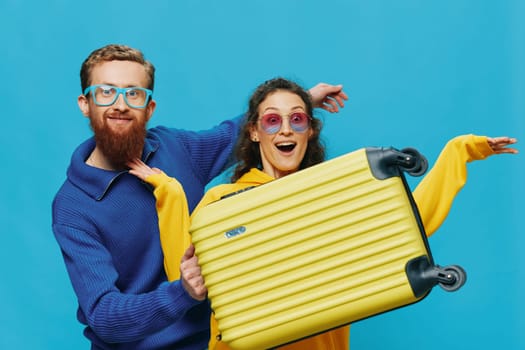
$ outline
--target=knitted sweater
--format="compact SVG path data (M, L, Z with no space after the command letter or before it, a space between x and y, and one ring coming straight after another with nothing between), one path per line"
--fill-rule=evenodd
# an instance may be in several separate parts
M169 284L163 265L163 256L160 243L158 220L152 188L127 172L108 171L86 165L85 161L95 146L94 139L89 139L78 147L74 153L67 174L67 178L54 199L52 209L52 227L63 256L69 276L79 304L77 315L79 321L86 326L84 334L92 343L92 349L204 349L208 342L210 309L207 302L199 302L190 297L177 280ZM149 128L142 158L150 166L160 168L183 184L187 197L190 211L203 195L205 185L229 165L231 152L235 144L241 119L240 117L205 131L195 132L161 127Z

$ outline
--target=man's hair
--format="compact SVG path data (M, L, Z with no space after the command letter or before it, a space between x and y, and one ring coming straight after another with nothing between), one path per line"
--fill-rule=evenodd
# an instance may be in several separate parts
M305 104L307 114L312 118L310 123L313 133L308 142L307 150L301 163L298 169L303 169L322 162L325 158L325 148L321 141L320 136L322 125L321 121L313 116L313 107L311 97L308 91L307 91L293 81L279 77L267 81L257 87L249 101L249 107L245 121L241 127L238 143L236 147L236 157L238 161L231 178L233 183L252 168L261 166L261 157L258 143L253 142L250 138L250 128L256 125L259 117L259 113L258 108L268 95L277 91L288 91L300 97Z
M145 87L153 91L154 85L154 77L155 69L152 63L146 60L142 52L128 46L116 44L110 44L94 51L86 58L81 67L80 74L81 86L82 92L89 86L91 85L91 74L93 67L100 63L117 60L120 61L132 61L143 65L148 76L148 86Z

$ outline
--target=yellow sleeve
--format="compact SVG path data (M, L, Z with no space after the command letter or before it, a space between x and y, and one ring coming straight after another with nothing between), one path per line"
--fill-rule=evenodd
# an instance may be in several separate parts
M454 199L466 182L467 176L467 163L476 160L484 159L494 153L485 136L469 135L463 135L455 138L449 141L441 152L433 167L425 177L421 181L413 192L413 196L418 208L427 236L432 235L441 225L448 214Z
M190 219L186 196L181 184L175 179L168 176L164 173L149 175L145 181L154 186L154 195L156 199L156 204L159 222L159 226L161 246L164 256L164 267L169 281L179 280L180 276L180 263L185 251L191 242L189 230Z

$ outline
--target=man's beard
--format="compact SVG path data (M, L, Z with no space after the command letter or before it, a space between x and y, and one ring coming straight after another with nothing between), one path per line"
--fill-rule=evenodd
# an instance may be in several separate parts
M95 135L96 146L113 166L118 169L123 169L127 168L126 163L132 159L141 157L145 141L146 133L146 121L143 119L135 119L132 123L125 131L115 131L106 125L105 118L102 122L98 122L90 118L90 125Z

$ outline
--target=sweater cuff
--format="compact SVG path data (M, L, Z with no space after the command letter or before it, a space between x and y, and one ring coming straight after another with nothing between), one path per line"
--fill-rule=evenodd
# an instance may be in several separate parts
M165 174L166 173L162 172L161 173L150 175L146 177L145 181L150 184L155 188L156 188L165 183L172 181L173 179Z
M472 135L473 141L474 144L477 151L475 157L476 160L484 159L489 156L494 154L493 150L490 146L487 140L487 137L485 136Z
M463 154L463 149L466 150L466 162L471 162L475 160L481 160L486 158L494 153L487 140L487 136L482 136L470 134L456 137L449 142L449 144L456 149L459 154Z

